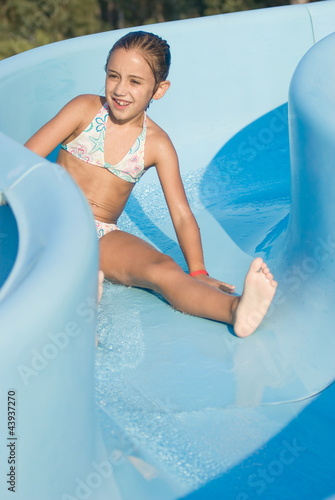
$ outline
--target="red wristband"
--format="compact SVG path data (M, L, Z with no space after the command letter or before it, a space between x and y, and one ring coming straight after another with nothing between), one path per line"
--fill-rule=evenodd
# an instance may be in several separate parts
M192 276L193 277L201 274L208 275L208 272L205 270L197 270L192 272L191 271L190 276Z

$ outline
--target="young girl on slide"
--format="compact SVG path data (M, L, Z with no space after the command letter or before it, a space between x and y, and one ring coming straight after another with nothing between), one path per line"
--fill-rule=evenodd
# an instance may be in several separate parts
M70 173L85 195L92 209L100 242L100 268L106 277L115 283L151 289L161 294L174 308L189 314L232 324L236 335L243 337L250 335L259 325L267 311L275 292L277 284L265 263L258 257L252 262L246 277L242 296L233 295L234 288L211 277L206 273L199 229L189 206L181 180L176 152L167 134L147 116L146 111L152 99L157 100L164 96L171 84L167 79L170 63L170 51L167 42L153 34L140 31L129 33L116 42L108 56L106 66L105 96L91 95L81 95L73 99L26 143L27 148L42 156L47 156L58 144L62 144L57 161ZM161 253L144 241L119 229L116 225L136 182L152 166L156 168L180 246L187 262L189 274L185 273L170 257Z

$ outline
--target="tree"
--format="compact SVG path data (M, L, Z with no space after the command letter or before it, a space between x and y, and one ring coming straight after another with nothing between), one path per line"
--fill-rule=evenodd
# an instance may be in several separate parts
M65 39L98 32L108 30L195 17L280 5L305 2L309 0L154 0L96 0L3 0L0 9L0 59L4 58L37 46Z
M3 58L34 47L68 38L97 32L106 29L100 17L100 10L96 0L2 0L1 13L0 57Z

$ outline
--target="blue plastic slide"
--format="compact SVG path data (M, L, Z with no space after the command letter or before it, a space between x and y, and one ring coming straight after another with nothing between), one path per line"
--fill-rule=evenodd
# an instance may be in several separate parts
M102 302L97 309L98 246L92 216L86 201L68 174L55 164L56 150L47 161L25 149L22 144L69 100L80 93L103 93L105 57L113 43L128 30L119 30L51 44L0 62L0 131L1 157L0 180L0 275L1 386L0 395L0 498L22 500L74 500L280 499L317 500L335 498L333 433L335 424L334 362L335 280L334 162L335 154L335 0L152 25L143 27L169 40L172 53L171 87L165 98L152 104L148 114L168 132L178 152L187 195L202 232L207 268L212 275L242 289L244 275L255 254L267 260L280 284L273 304L261 327L247 339L237 339L228 326L176 312L156 295L145 290L124 288L106 282ZM122 229L140 236L170 255L186 269L154 171L149 171L135 189L119 222Z

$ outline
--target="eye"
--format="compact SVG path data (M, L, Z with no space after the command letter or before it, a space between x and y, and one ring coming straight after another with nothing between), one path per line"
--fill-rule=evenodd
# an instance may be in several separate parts
M139 85L142 83L137 80L132 79L131 82L132 84Z
M109 73L108 76L109 79L117 79L117 75L113 73Z

